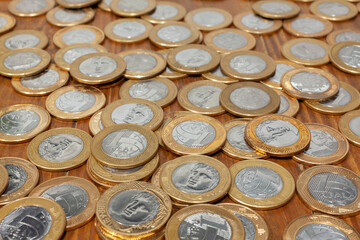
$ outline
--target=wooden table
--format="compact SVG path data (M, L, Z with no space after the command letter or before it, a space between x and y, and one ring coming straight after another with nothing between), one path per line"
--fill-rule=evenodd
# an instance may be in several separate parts
M269 225L270 239L280 240L287 224L295 218L312 213L302 202L296 193L291 201L281 208L269 211L259 211ZM241 12L250 10L251 2L240 0L172 0L185 6L188 11L202 7L212 7L221 8L228 11L234 16ZM255 50L266 53L275 59L282 59L280 48L284 43L294 38L282 29L274 34L259 36L255 36L257 43ZM45 108L46 97L26 97L14 91L8 78L0 77L1 84L0 93L1 98L0 107L6 107L14 104L27 103L36 104ZM46 49L53 57L57 49L52 42L52 37L59 28L48 24L44 15L38 17L26 18L16 17L17 23L15 30L32 29L45 32L51 41ZM337 128L340 116L329 116L314 112L301 103L299 112L296 118L306 123L322 123ZM72 231L66 232L63 239L100 239L94 227L94 220L80 228ZM103 44L110 52L117 53L127 49L141 48L159 50L148 40L133 44L121 44L105 39ZM26 150L28 143L20 144L0 144L0 157L10 156L15 157L27 158ZM77 176L89 179L84 164L82 167L66 172L55 173L40 171L40 183L52 178L62 176ZM349 83L358 89L360 85L358 77L340 71L330 64L320 67L333 74L341 81ZM297 163L290 158L278 159L271 158L271 160L285 167L296 179L306 167ZM52 118L50 128L67 127L78 128L89 132L88 119L84 120L68 122ZM111 21L119 18L113 14L97 8L95 19L90 23L102 29ZM359 163L357 164L356 155L360 153L360 149L352 145L349 154L345 161L338 165L351 169L360 175ZM356 29L360 24L360 18L358 15L355 19L343 22L334 22L334 30L349 28ZM118 93L121 82L117 87L101 89L107 97L107 104L119 99ZM221 161L229 167L238 161L226 156L220 151L212 156ZM160 162L164 163L178 156L160 148ZM203 79L200 77L189 77L173 81L179 88L193 81ZM343 219L360 232L360 215ZM182 110L179 103L175 102L163 110L166 112ZM224 114L215 118L223 122L236 118L231 114ZM11 0L2 0L0 4L0 12L7 12L7 5ZM309 4L297 2L303 13L309 13ZM228 197L221 202L232 202ZM69 84L75 84L74 79Z

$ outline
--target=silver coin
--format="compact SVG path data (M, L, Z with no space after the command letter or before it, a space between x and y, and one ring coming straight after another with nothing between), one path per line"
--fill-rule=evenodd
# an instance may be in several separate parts
M312 34L320 32L324 30L325 29L325 25L320 21L316 19L310 18L299 18L297 19L296 19L290 23L291 27L298 31L302 33L308 34Z
M230 60L230 67L238 72L242 74L256 74L261 72L265 70L267 66L266 62L261 58L257 56L243 54L245 55L239 55L235 57Z
M20 71L32 68L36 66L41 63L41 58L38 54L31 52L18 52L20 53L15 53L10 55L5 58L3 63L5 67L11 70L16 71Z
M318 7L317 7L319 11L326 15L334 17L338 16L342 16L348 14L350 11L350 9L345 5L341 3L337 2L326 2L319 4Z
M296 240L322 240L326 239L331 240L349 240L349 239L345 234L345 233L338 229L334 227L329 225L316 223L317 224L310 224L306 225L300 229L298 231L296 235Z
M202 26L211 27L221 24L225 21L225 16L222 14L216 11L202 11L193 15L192 20L197 24Z
M205 163L196 162L189 163L183 164L175 169L172 174L172 182L177 188L183 192L191 194L201 194L206 193L212 190L218 186L220 180L220 176L217 170L213 167Z
M41 157L49 161L54 162L62 162L70 160L77 156L83 151L84 147L84 143L81 138L75 135L63 133L64 134L59 134L53 135L45 139L39 144L38 148L38 152Z
M59 73L56 71L51 69L47 69L42 72L38 74L31 76L27 77L23 77L20 79L20 83L24 86L28 88L35 89L39 89L49 87L53 85L59 81L60 79Z
M17 191L22 187L23 187L26 182L28 177L26 172L21 166L10 164L4 164L4 166L6 169L8 173L9 181L8 185L6 189L1 196L6 196Z
M279 63L281 64L276 64L276 70L274 75L270 77L269 78L270 81L276 83L280 84L282 76L284 75L284 73L295 68L296 67L286 64L285 64Z
M177 62L186 67L200 67L208 64L211 62L212 58L211 54L207 51L206 50L190 48L191 49L186 49L181 51L176 54L175 59Z
M105 153L115 158L125 159L137 156L143 152L147 147L148 143L146 137L140 133L136 131L125 129L116 131L109 134L103 139L102 144L102 148Z
M177 72L173 70L167 65L167 66L164 72L167 73L172 73ZM164 57L165 61L167 60L167 53L166 55L165 53L161 55Z
M61 9L57 11L56 11L54 15L54 18L61 22L67 22L65 23L79 21L86 17L86 12L82 9Z
M256 235L256 229L254 224L245 216L241 215L237 213L234 213L240 220L242 222L245 232L245 240L254 240Z
M145 165L142 165L137 167L126 169L122 169L114 168L103 165L101 166L112 173L119 174L131 174L136 172L142 169Z
M177 8L173 6L164 4L157 4L155 10L151 13L148 15L152 18L160 20L166 20L174 17L178 15L178 11L179 12Z
M146 54L138 53L140 54L130 54L124 57L123 59L126 61L127 65L126 69L129 71L134 72L145 72L151 70L155 68L157 64L157 60L153 56Z
M226 33L221 33L217 35L213 38L213 43L217 46L226 49L230 50L234 50L242 48L248 44L248 39L242 35L238 33L228 33L224 32Z
M7 23L7 22L6 18L5 18L1 16L0 17L0 29L5 27Z
M145 125L151 121L153 119L154 115L152 109L147 106L143 104L133 103L128 103L130 104L126 104L119 106L112 111L111 116L112 121L117 124L126 123L136 124L141 125Z
M326 50L321 46L315 43L305 42L298 42L300 43L293 44L290 48L290 52L295 56L302 59L309 60L313 60L322 58L326 56L327 54Z
M307 187L309 192L316 200L328 205L333 206L345 206L352 203L357 199L358 195L358 190L355 184L351 180L344 176L339 174L327 172L317 174L310 178L309 182Z
M0 117L0 132L1 132L8 135L19 135L27 133L31 131L37 127L40 122L40 118L38 114L29 110L15 110L17 111L12 111L5 114Z
M79 70L84 74L91 77L102 77L111 73L115 71L117 67L117 65L116 61L112 58L104 56L99 56L95 57L89 58L79 64Z
M140 36L146 32L146 27L142 24L137 22L131 21L127 21L129 22L122 22L115 25L112 30L113 33L118 36L121 37L129 39Z
M360 45L349 45L351 46L346 46L341 48L338 53L338 55L343 62L347 65L356 68L360 68Z
M273 197L279 194L282 190L284 185L280 175L274 171L265 167L255 166L253 167L248 167L243 169L236 174L235 179L235 184L239 191L249 197L259 199L265 199Z
M254 14L250 14L243 17L242 16L241 23L244 25L249 28L256 30L262 30L270 28L274 25L274 21L262 18Z
M24 0L16 4L16 9L20 10L22 12L26 13L37 12L45 8L48 4L46 0Z
M117 5L118 5L119 8L126 11L139 11L146 8L149 4L147 0L119 0Z
M4 46L8 49L13 49L30 48L35 47L40 43L40 39L36 35L23 33L24 34L18 34L8 38L4 43Z
M245 140L245 130L246 124L240 124L242 125L237 125L229 129L227 133L227 140L230 145L240 150L250 152L254 150L249 146Z
M333 154L338 150L339 144L337 140L329 133L321 130L315 129L310 129L311 137L311 141L309 147L303 152L306 154L315 157L324 157L329 156Z
M280 114L282 114L288 110L290 106L289 102L284 96L280 95L279 94L280 98L280 105L278 111L275 113Z
M319 101L319 103L328 107L337 107L344 106L351 102L352 98L350 93L346 90L344 88L340 88L338 93L336 95L329 99L324 101Z
M270 96L266 92L261 89L252 87L242 87L236 89L232 91L229 97L231 102L236 106L242 109L251 110L256 110L261 109L270 104L271 100Z
M63 209L65 213L67 219L74 217L81 213L88 205L89 200L89 196L87 192L83 188L76 185L70 184L63 184L57 185L49 188L41 194L41 197L49 198L57 202Z
M58 97L55 101L55 106L62 111L67 112L73 113L78 112L82 112L86 110L91 108L95 103L96 102L96 98L94 94L77 90L72 90L74 91L69 91L64 93Z
M215 76L222 77L227 77L229 76L225 75L226 74L222 71L220 66L218 66L218 67L211 71L211 73L215 75Z
M358 116L350 120L349 125L350 128L353 133L360 137L360 116Z
M68 45L80 43L89 43L93 42L96 38L96 34L92 31L87 29L75 29L64 33L61 38L64 43Z
M138 82L132 85L129 89L129 94L131 97L145 99L151 101L158 101L165 98L168 94L169 90L167 86L163 83L159 81L151 80L147 80L139 82Z
M299 72L292 76L291 80L290 81L291 85L297 90L302 92L307 93L313 94L326 92L330 87L330 83L328 79L320 74L308 72Z
M339 34L335 37L335 39L336 43L346 41L356 41L360 42L360 33L350 32L344 32Z
M177 25L169 25L171 26L166 26L161 28L157 33L157 36L161 39L165 41L174 43L188 39L192 34L190 30L186 27Z
M262 3L260 7L261 9L267 12L275 14L283 14L291 11L294 9L290 6L292 5L286 4L284 1L283 3L279 2L264 2L266 3Z
M69 49L69 50L65 52L63 56L63 60L67 63L70 64L78 58L85 55L93 53L97 53L98 51L97 49L90 47L77 47L75 48Z
M138 190L126 190L115 195L110 201L108 207L110 216L116 221L122 225L131 226L136 226L145 224L154 219L157 215L159 213L160 205L159 201L156 196L146 191Z
M205 212L196 213L189 216L184 219L179 226L178 231L178 235L181 240L209 239L220 240L230 240L232 236L232 230L229 224L226 219L219 215L211 213Z
M212 108L219 106L220 106L220 100L219 100L222 89L218 87L207 85L202 85L204 86L200 86L193 88L188 92L187 97L190 102L194 105L199 107L207 109Z
M0 237L5 240L16 239L23 240L34 239L43 239L48 233L52 225L53 220L49 212L45 209L41 207L37 206L27 206L23 207L20 207L14 210L7 215L0 224Z

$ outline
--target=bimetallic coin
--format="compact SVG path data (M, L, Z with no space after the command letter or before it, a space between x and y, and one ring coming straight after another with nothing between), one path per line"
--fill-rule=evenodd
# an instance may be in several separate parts
M276 89L275 91L279 94L280 98L280 104L276 114L281 114L286 116L293 117L298 113L300 105L297 99L292 97L291 97L284 92L280 90Z
M0 165L0 194L1 194L7 189L9 184L11 184L11 182L9 182L9 175L7 169L4 167L6 166ZM11 189L11 186L10 187Z
M198 8L187 13L184 19L185 22L196 27L200 30L207 31L211 31L227 27L232 24L232 15L228 12L222 9L218 8Z
M101 0L56 0L59 5L64 8L78 9L88 7L95 4L99 2Z
M48 37L42 32L34 30L19 30L15 31L12 31L0 37L0 49L1 51L17 49L26 48L38 48L43 49L47 47L48 43Z
M235 79L228 76L222 71L220 66L219 66L213 70L209 72L203 73L201 76L205 78L214 82L217 82L227 84L235 83L239 81L238 79Z
M52 9L46 14L46 20L51 24L55 26L63 27L72 26L89 22L95 17L95 12L92 8L74 9L68 9L60 7L56 7Z
M44 14L55 6L55 1L53 0L15 0L8 3L8 11L14 15L21 17L33 17L38 16Z
M101 0L99 4L98 5L99 8L105 11L110 12L111 12L110 4L112 0Z
M300 13L300 7L296 4L288 1L276 0L261 0L263 1L258 1L253 4L252 5L252 10L257 14L265 18L276 19L287 19L292 18L296 16Z
M156 1L154 0L114 0L109 4L112 12L117 15L123 17L137 17L148 13L155 9L156 5Z
M354 29L341 29L332 32L328 35L327 35L326 39L329 45L333 45L340 42L347 41L353 41L360 42L360 31L358 31Z
M181 5L177 3L168 1L156 1L156 8L151 12L147 14L141 16L141 18L151 23L156 24L162 24L166 23L170 21L181 21L185 15L186 13L186 9Z
M360 132L359 128L360 124L360 110L355 110L347 113L342 116L339 121L339 128L340 132L344 134L347 139L352 143L357 146L360 146Z
M358 13L358 9L353 4L343 0L320 0L313 2L310 6L310 11L314 14L322 18L327 19L331 21L342 21L350 19L355 17Z
M335 65L339 69L348 73L359 75L360 73L360 43L357 41L343 41L345 42L340 42L332 46L329 51L329 55L331 63Z
M11 30L11 29L15 27L16 23L16 19L12 16L8 14L4 13L0 13L0 32L1 34Z
M93 114L89 121L89 130L92 136L96 135L99 132L104 128L101 121L101 116L103 109L100 110Z
M187 76L187 74L178 72L172 69L168 66L167 66L163 72L159 74L159 77L163 78L174 79L182 78ZM167 58L168 53L172 50L168 49L164 49L157 52L160 53L164 58L166 62Z

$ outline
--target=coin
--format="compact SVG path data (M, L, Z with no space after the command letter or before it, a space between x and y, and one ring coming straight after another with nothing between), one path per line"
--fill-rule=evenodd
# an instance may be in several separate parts
M166 70L159 74L159 77L163 78L174 79L182 78L187 76L187 74L178 72L175 71L168 66L164 69ZM172 51L169 49L164 49L156 52L160 53L163 56L165 60L167 60L167 56L170 51Z
M358 13L358 9L353 4L343 0L320 0L313 2L310 6L310 11L314 14L322 18L327 19L331 21L342 21L350 19L355 17Z
M52 63L47 69L40 73L32 76L18 78L16 77L12 78L11 83L14 89L18 92L25 95L32 96L40 96L47 95L53 91L67 84L69 79L69 74L65 71L58 68Z
M297 180L296 187L298 194L307 206L318 211L332 215L340 215L345 216L357 213L360 209L359 201L360 202L359 190L360 184L360 177L355 173L345 168L329 165L325 165L321 166L317 166L309 168L301 173Z
M245 138L248 144L255 149L273 156L282 157L292 156L297 154L304 150L310 143L310 132L304 123L294 118L278 114L272 114L258 117L249 122L245 129Z
M98 5L99 8L105 11L110 12L111 12L110 4L112 0L101 0Z
M151 12L147 14L141 16L141 18L153 24L163 24L170 21L181 21L185 15L186 13L186 9L180 4L174 2L166 1L156 1L156 8Z
M46 14L46 20L51 24L55 26L62 27L72 26L86 23L91 21L95 16L95 12L92 8L74 9L68 9L60 7L56 7L52 9Z
M56 0L58 4L62 7L67 8L76 9L88 7L95 4L99 2L101 0Z
M205 31L211 31L227 27L232 24L232 15L228 12L220 8L212 8L209 7L205 8L200 8L192 10L185 15L184 21L191 25L193 25L199 29Z
M8 14L4 13L0 13L0 34L2 34L6 32L11 30L11 29L15 27L16 23L16 19L12 16Z
M95 213L96 204L100 196L99 191L95 185L89 181L83 178L71 176L65 176L53 178L42 183L32 190L29 196L32 197L44 197L56 201L61 206L65 213L66 219L66 230L72 230L82 226L91 220Z
M283 240L291 240L295 239L299 240L314 239L329 239L334 238L348 240L359 240L360 236L353 227L342 220L333 216L317 214L312 214L299 217L290 222L286 228L283 234Z
M328 99L332 97L338 93L340 88L339 82L335 76L324 70L317 68L299 68L288 71L284 74L281 80L281 84L285 92L294 97L298 99L324 100Z
M235 79L228 76L222 71L220 66L219 66L213 70L209 72L203 73L201 76L209 80L216 82L227 84L235 83L239 81L238 79Z
M83 43L94 43L99 44L103 41L105 37L104 33L100 28L90 25L75 25L77 26L66 27L57 31L53 36L53 42L57 47L61 48L65 47L69 45Z
M124 17L137 17L148 13L155 9L156 5L156 1L154 0L114 0L109 4L113 13L119 16Z
M296 16L300 13L300 7L296 4L288 1L276 0L264 0L262 1L258 1L252 4L252 10L257 14L265 18L276 19L287 19L292 18Z
M153 77L164 71L166 67L166 61L163 56L155 51L143 49L133 49L129 50L125 50L117 54L124 59L127 65L126 70L124 76L129 79L148 79Z
M221 92L220 97L220 102L223 107L229 112L239 117L254 117L272 113L278 110L280 103L280 98L278 94L272 89L263 84L255 82L240 82L229 85Z
M332 46L329 51L329 55L331 63L335 65L339 69L348 73L359 75L360 73L359 55L358 52L360 48L360 43L356 41L343 41L345 42L340 42Z
M48 43L48 37L42 32L34 30L15 30L17 31L12 31L0 37L0 51L4 51L9 50L27 48L39 48L43 49L47 47Z
M154 173L151 178L151 184L153 184L159 187L161 187L160 182L160 173L161 171L165 166L166 165L172 161L168 161L166 162L165 162L158 167Z
M101 122L101 116L103 109L100 110L93 114L89 121L89 130L92 136L96 135L99 132L104 128Z
M79 85L72 85L57 89L48 96L45 103L47 109L54 117L66 120L82 119L83 118L90 117L94 113L100 109L105 105L105 96L100 90L96 88L91 86Z
M234 201L252 208L266 210L278 208L284 205L289 201L290 201L295 191L295 182L293 177L290 172L280 165L270 161L258 160L245 160L233 164L229 169L231 173L232 181L232 185L228 194L230 198Z
M280 20L276 20L266 19L254 14L251 10L246 12L240 13L234 16L233 22L234 26L244 31L255 34L267 34L272 33L278 30L282 27L282 21Z
M16 16L23 17L31 17L38 16L44 14L55 6L55 1L53 0L13 0L15 1L10 1L8 4L8 9L10 13Z
M327 20L321 18L314 15L306 14L300 14L297 18L285 20L283 24L284 29L289 33L296 36L301 37L306 37L310 38L317 37L323 37L330 33L332 31L333 27L332 23Z
M0 165L0 194L1 194L8 188L9 180L9 176L6 168L2 165Z
M340 132L344 134L347 139L352 143L357 146L360 146L360 133L359 129L360 121L360 110L355 110L347 113L343 115L340 119L338 124Z
M276 93L279 94L280 98L280 104L278 109L276 113L279 114L285 115L291 117L293 117L298 113L299 109L299 103L297 99L291 97L281 90L275 89Z
M336 30L327 35L326 40L327 41L329 45L333 45L339 42L348 41L355 41L360 42L360 31L353 29L339 29L341 30Z

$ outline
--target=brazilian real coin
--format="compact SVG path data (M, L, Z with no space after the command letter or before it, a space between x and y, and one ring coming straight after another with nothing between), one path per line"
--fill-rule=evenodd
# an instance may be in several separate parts
M43 49L47 47L48 43L48 37L42 32L35 30L15 30L17 31L12 31L0 37L0 51L4 51L9 50L25 48L38 48Z
M345 72L358 75L360 74L360 65L358 59L358 52L360 49L360 42L356 41L343 41L345 42L340 42L332 46L329 51L329 55L331 63L335 65L336 67Z
M293 177L290 172L280 165L270 161L258 160L245 160L236 163L231 166L230 169L232 180L232 185L229 192L230 198L236 202L243 204L252 208L266 210L278 208L286 204L291 199L295 192L295 182Z
M13 0L15 1L10 1L8 4L8 9L10 13L16 16L23 17L33 17L38 16L44 14L55 6L55 0Z
M228 84L239 82L239 80L234 78L232 78L226 75L221 69L220 64L218 67L213 70L209 72L203 73L201 76L207 79L212 81L221 83Z
M96 135L99 132L104 128L101 121L101 116L103 109L100 109L100 110L93 114L89 121L89 130L92 136Z
M211 31L227 27L232 24L232 15L228 12L220 8L213 8L207 7L209 8L199 8L191 11L187 13L184 20L188 23L195 26L196 27L201 30L206 31Z
M358 15L358 10L355 5L347 1L343 0L317 0L310 5L310 11L314 14L322 18L327 19L331 21L344 21L353 18Z
M342 132L348 140L352 143L357 146L360 146L360 133L359 129L360 123L360 110L355 110L347 113L343 115L340 119L338 124L340 132Z
M172 69L168 66L167 66L165 70L161 73L160 72L159 77L164 78L173 79L177 79L182 78L187 76L187 74L178 72ZM158 51L164 58L167 62L167 57L168 53L172 50L168 49L165 49Z
M65 0L56 0L57 2L60 6L65 8L76 9L88 7L95 4L99 2L100 0Z
M263 1L258 1L252 4L252 10L257 14L265 18L276 19L287 19L292 18L296 16L300 13L300 7L296 4L292 2L288 1L276 0L261 0Z
M186 11L185 7L180 4L174 2L168 1L156 1L156 8L151 12L147 14L141 16L141 18L153 24L162 24L166 23L170 21L181 21L184 17L186 13Z
M2 165L0 165L0 194L1 194L8 188L9 180L9 176L6 168Z
M328 36L327 34L326 40L330 46L331 46L337 43L345 41L355 41L360 42L360 31L355 29L341 29L331 32Z
M278 109L275 113L284 115L288 116L293 117L298 113L300 106L300 105L297 99L290 96L281 90L275 89L276 93L280 96L280 104Z
M12 16L6 13L0 13L0 34L6 33L7 32L14 28L16 24L16 19Z
M62 27L72 26L86 23L92 21L95 16L95 10L89 7L90 8L74 9L69 9L60 7L56 7L52 9L46 14L46 20L51 24L55 26Z
M112 12L117 15L121 17L137 17L148 13L155 9L156 5L156 1L154 0L114 0L109 4Z
M296 184L297 192L306 205L312 209L332 215L336 215L345 216L352 215L360 211L360 197L359 193L360 181L360 177L355 173L348 169L336 166L328 165L321 166L312 167L302 172L298 178Z

